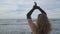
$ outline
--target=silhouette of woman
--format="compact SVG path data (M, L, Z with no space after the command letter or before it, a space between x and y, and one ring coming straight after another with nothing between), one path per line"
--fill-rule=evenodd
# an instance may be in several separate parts
M31 10L27 13L27 17L28 23L32 31L32 34L48 34L51 30L51 25L48 20L46 12L43 10L38 6L37 5L36 1L35 3L34 1L35 4ZM34 24L31 18L31 15L35 9L39 9L40 12L41 10L41 14L38 15L37 21L37 25Z

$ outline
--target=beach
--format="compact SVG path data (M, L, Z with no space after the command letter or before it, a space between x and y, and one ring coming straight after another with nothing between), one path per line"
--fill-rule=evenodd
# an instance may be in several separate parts
M26 19L0 19L0 34L31 34L31 32L30 28ZM51 30L50 34L60 34L60 19L49 19L50 22L52 27L52 32Z

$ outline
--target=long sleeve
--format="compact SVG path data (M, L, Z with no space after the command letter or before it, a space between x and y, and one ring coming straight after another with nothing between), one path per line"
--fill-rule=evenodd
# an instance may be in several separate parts
M31 14L33 13L34 9L31 9L27 14L27 19L31 19Z
M42 14L46 14L47 16L46 12L39 7L38 9L40 10Z

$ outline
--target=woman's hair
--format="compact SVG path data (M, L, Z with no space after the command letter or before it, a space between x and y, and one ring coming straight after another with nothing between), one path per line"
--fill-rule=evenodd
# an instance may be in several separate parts
M51 26L48 20L47 15L43 14L39 14L38 17L37 21L38 31L44 34L46 34L50 32L51 28Z

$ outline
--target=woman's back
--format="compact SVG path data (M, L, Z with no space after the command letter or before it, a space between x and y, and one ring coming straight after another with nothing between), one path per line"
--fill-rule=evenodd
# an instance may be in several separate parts
M48 34L50 32L51 28L51 24L50 24L48 19L47 16L48 15L43 14L39 14L38 17L37 21L37 25L38 29L37 28L38 33L44 34Z

